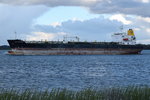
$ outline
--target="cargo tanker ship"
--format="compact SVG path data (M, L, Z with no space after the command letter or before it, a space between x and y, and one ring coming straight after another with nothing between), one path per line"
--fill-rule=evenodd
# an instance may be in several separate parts
M140 54L143 49L143 46L139 44L136 44L136 38L132 29L129 29L128 32L115 33L111 36L117 41L111 42L81 42L77 36L76 39L78 40L74 41L66 41L65 39L62 41L25 41L17 39L13 40L8 40L9 46L10 44L11 50L7 52L9 53L7 54L14 55L106 55L111 55L130 54Z

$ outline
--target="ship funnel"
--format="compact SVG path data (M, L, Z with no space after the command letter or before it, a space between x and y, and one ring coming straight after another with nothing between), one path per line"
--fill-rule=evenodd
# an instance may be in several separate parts
M134 36L134 31L131 29L128 30L128 35L130 36Z

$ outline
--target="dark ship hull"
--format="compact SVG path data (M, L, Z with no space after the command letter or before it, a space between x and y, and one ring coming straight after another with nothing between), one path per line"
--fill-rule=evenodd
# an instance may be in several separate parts
M8 40L8 42L12 50L7 52L9 53L7 54L16 55L113 55L130 54L140 54L143 49L142 45L125 45L114 42L66 42L66 43L58 41L40 42L27 42L20 40Z

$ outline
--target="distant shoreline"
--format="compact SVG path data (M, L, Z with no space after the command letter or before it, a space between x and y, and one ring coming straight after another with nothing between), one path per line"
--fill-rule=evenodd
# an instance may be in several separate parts
M11 48L7 45L2 45L1 47L0 45L0 50L10 50Z

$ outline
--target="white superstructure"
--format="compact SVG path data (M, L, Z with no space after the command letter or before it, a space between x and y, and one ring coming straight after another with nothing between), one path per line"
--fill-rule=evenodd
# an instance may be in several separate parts
M136 43L136 38L134 34L134 31L131 29L129 29L127 33L123 32L118 33L114 33L112 36L113 42L120 42L118 43L123 44L130 45L128 44L132 45L135 45Z

